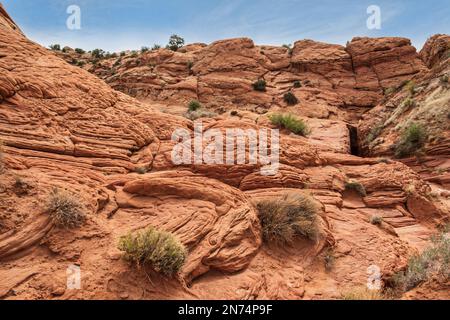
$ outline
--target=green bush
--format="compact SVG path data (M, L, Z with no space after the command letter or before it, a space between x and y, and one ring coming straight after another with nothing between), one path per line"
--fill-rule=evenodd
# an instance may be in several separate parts
M319 235L318 218L317 220L318 208L312 197L299 193L289 193L272 200L268 200L257 203L258 214L261 222L263 236L263 240L269 243L284 244L291 244L296 236L301 236L311 240L316 240Z
M404 130L399 141L395 146L395 156L398 158L402 158L414 155L415 154L424 147L428 139L428 135L425 129L419 124L412 124Z
M302 119L298 119L294 116L290 114L273 114L269 115L269 119L273 125L286 129L297 135L306 136L310 133L310 131L306 123Z
M264 79L260 79L253 83L253 87L255 91L265 92L266 90L266 81Z
M292 45L290 44L283 44L282 47L286 49L287 49L288 54L291 55L292 55L293 51Z
M84 205L79 201L79 197L71 194L67 191L54 188L49 195L46 206L46 212L48 212L53 221L57 226L67 228L75 228L81 226L85 222L86 218L86 209Z
M298 102L298 100L296 96L291 92L288 92L284 94L283 98L285 102L289 105L296 105Z
M365 188L360 182L352 180L353 181L347 181L345 184L346 191L347 190L353 190L357 192L359 194L364 197L367 196L367 193Z
M394 291L401 294L414 288L423 282L433 278L444 283L448 282L450 279L450 238L448 235L448 226L446 229L437 235L432 237L432 243L431 247L422 252L420 255L415 255L408 260L407 268L403 271L395 273L391 278L387 280L387 284L394 289Z
M185 40L181 37L175 34L170 37L169 42L167 46L167 49L169 49L173 51L177 51L182 47L184 46L185 42Z
M157 44L154 44L152 48L150 49L153 51L160 49L161 49L161 45Z
M85 52L86 51L80 48L75 48L75 52L79 54L84 54Z
M202 108L202 106L200 102L196 100L192 100L188 105L188 110L191 111L197 111L197 110Z
M144 46L142 47L141 48L141 53L144 53L149 51L149 48L145 46Z
M151 226L148 229L134 234L130 233L120 239L118 248L124 252L125 259L134 263L139 267L143 265L147 265L157 272L161 273L168 276L172 276L180 271L186 260L187 256L187 251L183 244L171 233L157 230Z
M294 81L293 86L295 88L301 88L301 86L302 86L300 81L296 80L298 81Z

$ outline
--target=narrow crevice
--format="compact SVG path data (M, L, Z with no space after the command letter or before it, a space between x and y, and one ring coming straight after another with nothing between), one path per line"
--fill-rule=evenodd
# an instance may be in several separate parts
M347 125L349 132L350 140L350 144L351 154L356 156L360 156L361 155L358 140L358 132L357 127L351 125Z

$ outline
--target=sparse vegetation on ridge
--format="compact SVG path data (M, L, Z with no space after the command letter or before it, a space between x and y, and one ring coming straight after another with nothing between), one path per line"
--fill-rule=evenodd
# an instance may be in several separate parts
M268 117L272 124L278 127L284 128L290 131L295 134L303 136L306 136L311 132L307 125L303 120L299 119L294 116L290 114L282 114L276 113L268 116Z
M318 217L318 208L316 203L311 196L300 193L288 193L274 199L262 201L256 204L262 227L263 239L266 243L285 244L291 244L296 237L300 236L312 240L317 240L319 234Z
M124 258L140 267L140 266L147 265L157 272L161 273L167 276L172 276L179 272L185 263L187 256L187 251L183 244L171 233L157 230L151 226L145 230L138 232L134 234L130 233L120 239L118 248L124 252Z
M58 44L53 44L49 46L50 49L54 51L61 51L61 46Z
M86 218L86 208L75 195L70 194L68 191L54 188L49 195L47 201L46 207L46 211L51 217L53 221L58 227L71 228L75 228L81 226L85 222Z

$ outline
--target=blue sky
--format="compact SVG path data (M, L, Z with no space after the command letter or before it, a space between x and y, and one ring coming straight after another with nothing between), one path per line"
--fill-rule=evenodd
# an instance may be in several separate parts
M0 0L14 19L29 38L45 46L55 43L88 49L99 48L111 51L119 51L127 49L138 49L143 46L151 46L155 43L165 45L170 35L175 33L184 37L187 43L198 42L208 43L221 39L246 36L251 38L258 44L270 44L279 45L306 38L324 42L344 44L354 36L400 36L412 39L414 45L419 49L430 35L438 33L450 33L450 0L269 0L88 0ZM366 12L368 5L377 5L381 8L382 30L369 30L366 26L366 21L369 16ZM70 30L66 28L67 7L74 4L81 8L81 30Z

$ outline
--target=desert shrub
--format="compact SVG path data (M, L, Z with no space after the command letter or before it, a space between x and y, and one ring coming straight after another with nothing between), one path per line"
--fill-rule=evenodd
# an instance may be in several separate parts
M355 191L362 196L364 197L368 194L367 193L365 188L360 182L353 180L345 182L345 186L346 190L353 190Z
M386 299L383 295L379 290L371 290L366 287L362 287L364 288L357 288L351 291L342 294L341 298L344 300L361 300L359 301L368 300L384 300Z
M266 90L266 81L264 79L260 79L253 83L253 87L255 91L265 92Z
M92 57L96 59L100 59L104 58L105 54L105 51L101 49L95 49L91 51L91 53Z
M135 172L139 174L146 174L148 171L149 170L145 167L137 167L136 169L135 167Z
M190 74L193 74L193 70L192 69L194 65L194 62L192 61L188 61L187 64L187 68Z
M384 95L388 96L389 95L394 94L392 93L396 92L396 88L394 87L387 87L389 88L385 88L384 91Z
M55 224L60 227L69 228L75 228L81 226L85 222L86 218L86 209L77 196L71 194L67 191L54 188L49 195L47 200L46 209Z
M202 106L200 102L196 100L193 100L189 102L188 106L188 110L191 111L197 111L197 110L202 108Z
M142 47L141 48L141 53L144 53L149 51L149 48L145 46L144 46Z
M290 114L273 114L269 115L269 119L273 125L286 129L297 135L306 136L310 133L310 131L307 125L303 120L299 119L294 116Z
M120 57L122 57L126 56L126 52L125 51L121 51L120 53Z
M177 50L184 46L185 42L185 40L181 37L175 34L170 37L169 42L167 46L167 49L169 49L173 51L179 51Z
M152 48L151 49L152 51L156 50L161 49L161 45L157 44L154 44Z
M202 118L213 118L217 116L218 114L212 111L210 111L202 108L194 111L188 111L185 115L185 117L193 121Z
M408 261L407 268L403 271L395 273L391 278L387 280L387 284L393 288L396 293L402 293L410 290L429 279L434 278L444 283L450 281L450 238L448 234L449 229L448 227L438 234L432 237L432 245L420 254L412 256Z
M408 108L412 108L416 106L416 104L415 100L411 98L406 98L408 99L405 99L403 103L404 107Z
M376 225L381 225L383 221L383 218L380 216L379 216L373 215L375 216L371 216L369 220L371 224Z
M293 86L295 88L301 88L301 82L297 80L298 81L294 81Z
M234 110L230 112L230 115L233 116L239 116L239 115L238 111Z
M139 267L143 265L148 265L154 270L167 276L171 276L179 272L186 260L187 256L187 251L183 244L171 233L157 230L150 226L148 229L134 234L130 233L119 240L119 249L124 252L125 259L134 263Z
M85 62L81 60L78 60L76 63L77 66L79 67L83 67L85 64Z
M61 46L58 44L53 44L49 46L50 49L54 51L61 51Z
M383 123L380 123L378 124L370 130L368 134L366 139L367 143L371 143L372 142L376 139L377 139L379 135L380 135L384 128L384 127Z
M421 124L412 124L404 130L402 134L400 139L395 146L395 156L398 158L402 158L416 154L420 150L424 147L428 139L428 135L426 131Z
M298 100L296 96L291 92L288 92L284 94L283 98L285 102L289 105L296 105L298 102Z
M262 201L256 204L262 228L263 238L267 243L286 244L291 244L296 236L300 236L312 240L316 240L319 235L318 218L317 220L318 208L315 202L311 196L306 195L299 193L288 193L275 199Z
M80 48L75 48L75 52L79 54L84 54L85 52L86 51Z
M411 94L409 95L414 95L416 92L416 85L414 81L408 81L405 86L406 90Z
M444 75L440 77L441 84L442 83L446 84L449 83L449 77L448 75Z

